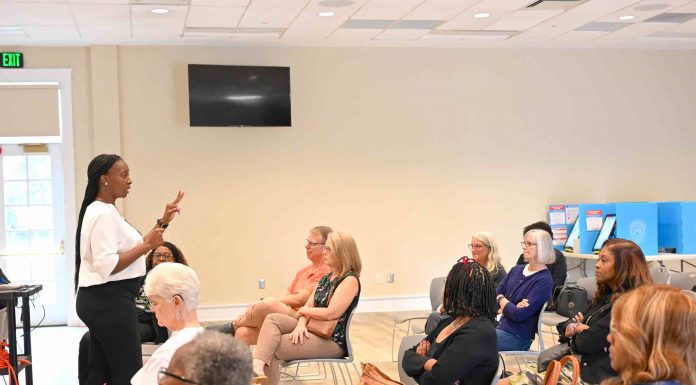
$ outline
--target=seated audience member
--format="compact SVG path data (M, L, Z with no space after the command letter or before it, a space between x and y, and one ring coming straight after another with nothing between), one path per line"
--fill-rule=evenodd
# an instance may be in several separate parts
M159 325L167 328L173 332L168 340L156 350L144 366L131 378L131 385L154 385L158 383L158 372L161 367L167 367L172 356L179 347L191 340L204 330L199 323L196 310L199 299L199 280L195 272L189 267L182 264L165 262L153 268L147 276L145 282L145 292L151 304L151 309L156 315Z
M232 333L238 339L250 345L256 344L260 328L267 315L273 313L280 313L297 318L296 310L305 304L307 300L321 278L330 272L329 267L324 263L322 248L326 241L328 234L332 232L332 228L325 226L318 226L310 229L305 246L306 255L312 264L305 267L298 272L284 295L280 297L268 297L254 303L239 317L232 322Z
M172 357L168 367L159 370L159 385L178 385L182 384L205 385L250 385L252 378L252 359L249 347L242 342L232 338L226 338L223 334L213 331L204 331L192 340L179 348Z
M564 285L567 277L567 266L566 259L562 251L554 248L555 258L555 262L546 265L552 275L553 283L553 291L557 287ZM530 230L537 229L547 231L553 240L553 233L549 224L543 221L539 221L526 226L523 231L523 235ZM516 265L522 265L526 263L524 259L524 254L521 254L518 259Z
M322 278L305 305L297 310L298 318L283 314L272 314L267 316L260 331L256 347L253 353L253 363L254 373L259 381L268 375L267 384L277 384L279 380L279 360L289 360L301 358L339 358L347 355L346 334L347 322L359 299L360 293L359 274L361 270L361 262L356 243L350 235L339 232L333 232L329 234L323 249L325 262L330 268L331 272ZM313 319L320 320L339 320L330 338L323 338L308 331L307 322Z
M545 303L551 299L553 281L551 275L546 266L552 263L555 256L551 236L543 230L530 230L524 234L524 240L521 244L524 252L524 258L527 264L514 266L497 289L498 312L502 314L497 330L498 346L499 351L525 351L529 349L537 330L537 324L541 309Z
M149 342L162 343L168 338L168 332L166 328L159 325L154 313L150 311L150 304L144 292L144 280L139 295L136 299L136 308L138 319L138 330L140 337L141 343ZM189 265L180 249L173 244L165 241L164 245L152 250L147 254L146 261L146 274L161 262L174 262ZM79 344L78 377L84 380L87 376L87 364L88 352L90 341L90 332L86 331Z
M499 249L496 241L492 234L487 232L479 232L472 235L471 242L468 246L471 251L473 259L487 269L490 273L492 277L494 286L498 287L507 273L505 269L500 262ZM429 316L425 326L425 331L427 335L434 330L437 325L442 319L447 317L441 304L436 311L431 313Z
M620 375L603 381L601 385L634 385L639 384L662 385L696 385L696 300L674 287L662 286L642 286L620 297L613 306L611 331L608 336L611 367Z
M616 300L635 288L650 284L651 281L647 264L640 248L633 242L622 239L613 239L606 242L601 249L596 266L597 292L586 314L579 313L574 319L561 323L557 327L561 336L560 342L568 342L573 353L581 356L581 367L580 376L583 382L590 384L598 384L604 379L617 375L611 368L609 359L607 337L609 330L612 307ZM499 385L520 385L530 383L528 376L523 374L510 377L508 382L502 379Z
M595 266L595 274L597 282L597 291L589 309L585 314L580 313L574 318L556 326L561 335L560 342L570 342L570 347L574 353L581 355L581 378L585 383L599 384L603 379L617 375L611 367L607 350L608 344L606 339L609 331L612 306L619 297L638 287L651 284L652 280L645 257L640 247L633 242L625 239L615 238L605 242L600 252L598 261Z
M491 275L483 266L472 260L464 258L452 267L446 281L443 303L448 318L442 320L433 331L426 336L419 344L406 351L401 364L407 374L415 379L418 384L490 384L498 367L498 356L496 330L494 325L496 313L495 291Z

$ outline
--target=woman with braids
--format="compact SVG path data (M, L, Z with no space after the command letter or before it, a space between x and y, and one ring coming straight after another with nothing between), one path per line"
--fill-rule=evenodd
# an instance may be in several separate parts
M184 195L180 191L175 200L167 204L163 216L156 221L156 225L143 237L136 229L126 222L114 205L117 198L126 198L132 183L128 166L117 154L102 154L94 158L87 167L88 181L78 219L76 234L75 282L77 289L76 312L91 332L86 369L79 380L81 385L126 385L142 365L142 357L135 303L145 270L145 253L164 244L162 234L179 210L178 204Z
M404 371L421 385L432 384L450 385L458 382L459 385L490 384L498 367L498 356L496 330L494 325L496 312L495 289L491 275L485 267L468 258L462 258L459 263L454 265L448 275L445 286L443 305L446 313L450 316L439 323L434 331L430 333L417 345L405 352L402 364Z

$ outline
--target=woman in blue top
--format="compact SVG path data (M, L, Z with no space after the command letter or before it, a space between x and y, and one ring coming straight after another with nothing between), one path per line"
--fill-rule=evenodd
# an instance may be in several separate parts
M696 385L696 301L678 289L662 285L657 286L645 285L628 292L615 301L612 311L610 332L607 338L610 344L609 353L612 367L620 376L603 380L602 385L641 385L645 384L658 385Z
M522 244L526 265L520 265L513 267L496 290L499 308L498 312L503 314L497 329L498 345L499 351L528 351L536 331L538 319L542 307L552 296L553 278L545 265L554 263L555 257L551 236L543 230L531 230L524 234L524 240Z

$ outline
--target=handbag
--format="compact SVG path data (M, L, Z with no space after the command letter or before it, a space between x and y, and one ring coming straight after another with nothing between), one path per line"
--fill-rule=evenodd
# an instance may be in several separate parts
M542 351L539 355L537 359L537 368L539 373L546 371L551 362L560 359L565 356L571 355L573 353L568 341L551 347Z
M405 385L393 380L387 375L374 365L370 363L361 363L362 374L360 377L360 381L358 385Z
M543 385L556 385L560 384L565 385L567 384L572 385L577 385L579 380L580 364L577 358L571 355L561 357L560 361L553 360L549 365L544 378ZM568 377L563 371L564 366L569 363L572 365L572 377Z
M589 304L588 294L585 288L576 286L564 286L560 291L556 305L556 312L561 315L571 318L575 316L579 312L585 312Z
M338 323L338 319L330 320L318 320L311 317L306 326L308 331L316 335L326 339L330 339Z

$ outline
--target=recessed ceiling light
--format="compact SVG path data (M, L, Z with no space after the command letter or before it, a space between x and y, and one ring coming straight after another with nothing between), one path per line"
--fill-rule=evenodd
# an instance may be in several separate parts
M319 12L319 16L324 17L330 17L335 16L335 12L329 11Z
M488 13L476 13L474 16L474 18L486 18L490 16L490 14Z
M159 14L165 14L169 12L169 10L165 8L155 8L151 10L152 13Z
M620 16L619 19L620 20L624 21L631 20L635 19L635 16L631 15L623 15L625 16Z

